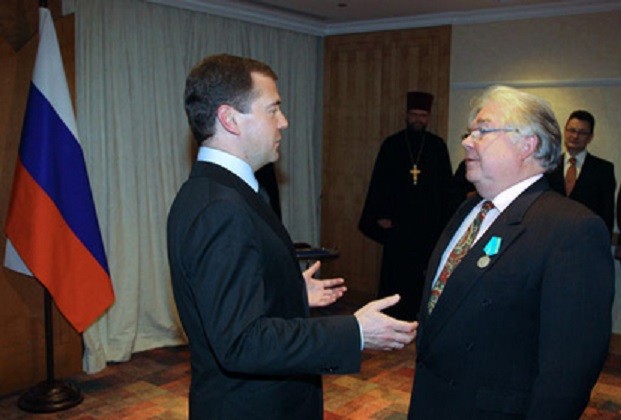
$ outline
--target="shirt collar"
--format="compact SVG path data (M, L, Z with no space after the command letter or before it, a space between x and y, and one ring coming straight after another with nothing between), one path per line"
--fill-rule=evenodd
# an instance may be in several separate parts
M517 183L501 192L495 197L491 201L493 202L494 206L499 212L503 212L519 195L543 176L542 174L538 174Z
M584 149L573 157L576 159L576 167L581 167L584 162L585 159L587 154L587 151L588 150ZM565 153L564 157L564 161L565 165L569 165L569 160L572 156L568 153Z
M257 193L259 188L258 182L251 167L243 160L229 153L216 149L200 145L197 156L197 160L200 161L212 163L220 166L228 170L238 176L252 188Z

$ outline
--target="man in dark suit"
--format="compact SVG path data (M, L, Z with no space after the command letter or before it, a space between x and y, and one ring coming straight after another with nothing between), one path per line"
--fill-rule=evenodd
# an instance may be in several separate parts
M392 319L380 311L398 302L398 295L369 303L351 316L309 317L309 307L331 303L343 293L342 279L316 280L311 277L319 265L314 265L302 275L289 235L268 204L260 195L254 172L266 164L277 160L281 131L289 125L281 109L275 74L267 65L254 60L227 55L218 55L205 58L191 72L186 82L185 105L190 127L199 145L198 160L174 201L168 217L168 252L175 302L189 342L191 358L190 417L194 419L323 419L321 374L355 372L360 369L361 349L397 349L414 340L416 324Z
M466 200L449 222L431 257L419 317L415 378L409 412L409 419L563 419L578 419L586 406L607 354L611 329L614 271L607 229L603 221L584 206L551 190L543 174L557 164L560 151L560 129L548 104L534 95L499 86L488 89L474 106L468 134L461 143L465 149L467 177L475 185L478 195Z
M592 114L583 110L576 110L570 114L564 129L564 142L567 153L562 156L556 169L547 175L552 188L564 195L585 205L604 220L612 237L613 228L616 182L614 174L614 167L613 163L588 153L586 147L592 141L594 134L595 120Z

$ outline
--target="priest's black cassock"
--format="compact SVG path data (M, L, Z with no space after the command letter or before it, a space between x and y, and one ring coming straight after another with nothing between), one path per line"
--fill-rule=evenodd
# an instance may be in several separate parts
M413 320L419 308L427 263L434 246L452 211L449 198L449 191L452 175L451 165L446 144L441 138L429 132L406 129L390 136L383 142L376 160L359 224L359 228L366 236L383 245L383 254L378 298L397 293L401 295L400 303L386 312L401 319ZM384 230L377 223L378 219L391 219L394 227Z

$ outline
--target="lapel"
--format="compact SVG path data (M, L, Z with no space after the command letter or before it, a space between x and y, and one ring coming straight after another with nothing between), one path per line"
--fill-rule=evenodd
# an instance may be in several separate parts
M482 275L494 269L497 260L510 252L516 241L524 230L523 219L526 212L537 198L545 191L549 189L548 181L543 176L516 198L498 217L457 266L448 280L442 294L431 315L427 315L426 307L422 310L423 316L421 321L424 325L419 344L421 352L433 339L451 320L452 316L459 316L456 311L475 286ZM429 272L425 289L426 297L437 268L439 259L451 238L467 214L481 198L477 197L463 205L458 211L443 234L442 239L442 246L438 245L433 255L434 267L433 273ZM491 257L490 263L484 268L477 267L477 262L484 254L483 250L485 246L493 236L501 238L501 246L497 255Z
M216 164L199 161L194 163L190 174L190 178L197 177L205 177L209 178L213 181L232 189L238 192L246 202L257 214L261 218L267 223L274 232L284 243L289 248L291 256L297 263L297 259L293 245L289 235L271 207L247 184L240 178L226 169Z

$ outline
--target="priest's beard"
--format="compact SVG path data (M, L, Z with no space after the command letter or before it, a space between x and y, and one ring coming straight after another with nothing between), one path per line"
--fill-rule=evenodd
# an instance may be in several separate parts
M408 133L408 135L415 137L416 136L422 136L422 134L426 131L426 127L425 125L417 124L407 124L406 129Z

